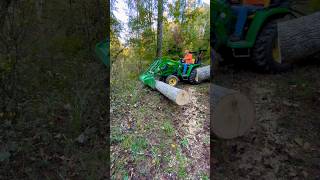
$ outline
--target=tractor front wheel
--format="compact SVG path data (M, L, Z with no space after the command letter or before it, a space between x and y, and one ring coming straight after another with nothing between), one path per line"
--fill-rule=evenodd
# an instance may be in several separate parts
M174 75L170 75L166 78L165 82L170 85L174 87L178 84L179 79Z
M259 71L268 72L275 72L275 73L287 71L292 66L289 64L283 63L281 60L280 47L278 43L277 25L277 21L273 21L265 25L262 30L258 36L255 44L252 51L252 59L254 62Z

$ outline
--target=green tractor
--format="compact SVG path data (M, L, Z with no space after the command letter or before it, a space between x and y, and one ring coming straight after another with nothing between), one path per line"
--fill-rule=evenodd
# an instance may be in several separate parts
M172 86L176 86L177 85L179 81L186 81L191 83L192 84L197 84L196 77L196 68L200 67L201 65L201 61L203 56L203 52L207 50L200 50L196 52L190 52L196 56L194 64L189 64L188 67L186 74L183 75L183 61L182 59L178 60L174 60L168 57L164 57L155 59L154 61L144 73L140 75L139 79L145 84L151 87L151 88L155 88L155 80L158 80L163 81Z
M228 60L232 59L235 60L248 59L252 61L252 62L259 71L268 72L281 72L289 69L290 65L281 61L280 49L277 36L277 22L287 20L295 17L292 11L288 7L288 3L281 3L277 5L271 5L267 8L257 10L248 15L244 31L244 36L241 40L233 41L230 38L233 32L237 18L233 13L230 4L223 0L213 0L211 3L211 47L215 49L215 51L221 55L223 59Z

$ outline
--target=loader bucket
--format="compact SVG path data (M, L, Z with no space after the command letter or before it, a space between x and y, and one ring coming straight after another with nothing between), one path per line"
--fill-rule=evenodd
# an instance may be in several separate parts
M142 83L146 85L147 85L153 89L155 89L155 80L153 75L146 73L143 74L139 76L140 81L144 82Z

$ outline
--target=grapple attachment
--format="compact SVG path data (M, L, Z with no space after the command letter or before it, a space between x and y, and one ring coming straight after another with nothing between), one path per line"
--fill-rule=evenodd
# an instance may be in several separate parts
M155 89L155 75L156 77L159 70L159 66L161 63L161 59L155 59L155 60L145 72L139 76L140 81L141 81L146 85L147 85L152 88Z

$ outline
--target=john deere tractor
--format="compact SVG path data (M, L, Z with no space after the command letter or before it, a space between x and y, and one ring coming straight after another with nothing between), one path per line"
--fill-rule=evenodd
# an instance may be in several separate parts
M172 59L168 57L157 58L144 73L140 75L139 79L145 84L151 87L152 88L154 88L155 84L155 80L159 80L163 81L172 86L176 86L177 85L179 81L186 81L191 83L192 84L197 84L196 77L196 68L200 67L201 65L201 61L203 54L204 50L200 50L196 52L190 52L196 56L194 64L189 64L187 70L186 74L183 74L183 59L177 60Z
M237 60L250 59L258 70L266 72L268 71L279 72L287 70L291 65L282 62L281 59L280 49L277 38L277 22L287 20L295 17L288 7L288 3L280 3L275 5L271 4L266 8L257 10L248 15L244 31L244 36L241 40L235 41L231 41L230 38L234 31L234 29L237 19L236 15L232 12L231 5L224 0L211 0L211 46L221 55L223 59L228 60L232 59Z

